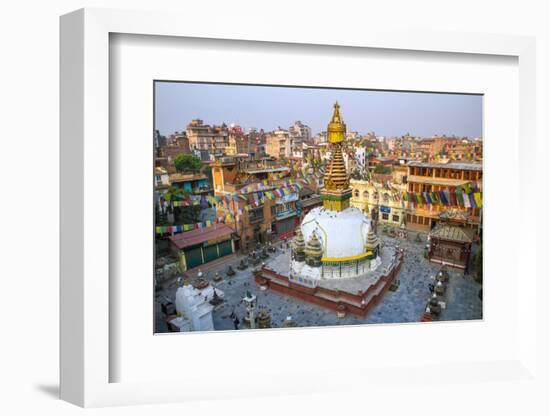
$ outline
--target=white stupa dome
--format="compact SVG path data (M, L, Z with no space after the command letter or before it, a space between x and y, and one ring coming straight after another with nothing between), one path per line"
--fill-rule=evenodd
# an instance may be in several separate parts
M340 258L360 255L365 253L365 243L366 243L371 221L368 216L356 208L351 207L340 212L327 210L322 207L317 207L310 211L304 218L301 227L305 242L309 241L310 236L314 232L321 241L323 248L323 257L334 258Z

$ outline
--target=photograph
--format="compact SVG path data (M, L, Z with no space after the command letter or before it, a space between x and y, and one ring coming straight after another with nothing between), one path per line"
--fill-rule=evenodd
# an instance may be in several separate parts
M483 320L482 288L483 180L483 95L469 94L169 81L155 80L154 87L154 196L155 234L154 306L155 333L235 330L473 320Z
M149 416L156 413L199 416L359 415L366 412L412 416L441 411L447 416L550 415L550 314L548 266L550 223L545 217L550 121L550 35L547 2L472 0L449 4L439 1L341 2L175 1L88 0L84 2L23 0L2 3L3 150L2 261L3 290L2 395L0 415L80 416L89 409L93 416ZM33 189L31 200L11 198L15 189Z

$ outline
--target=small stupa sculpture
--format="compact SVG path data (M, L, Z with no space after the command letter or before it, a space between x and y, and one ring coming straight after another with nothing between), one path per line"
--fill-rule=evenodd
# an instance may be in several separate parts
M405 223L404 218L403 218L400 224L400 226L397 232L397 235L399 239L405 240L408 238L408 234Z
M301 262L305 261L305 252L304 254L305 247L305 243L301 229L299 226L296 231L296 235L292 242L292 256L295 261Z
M322 246L320 241L316 234L317 233L312 233L312 234L305 247L304 252L306 260L306 264L312 267L321 267L321 261L323 253Z
M365 248L367 252L371 252L372 253L370 257L373 258L377 257L379 253L379 241L372 227L371 227L367 235L367 241L365 245Z
M256 296L247 290L244 298L243 299L245 306L245 311L244 322L247 327L251 329L256 328L256 318L255 314L256 304Z
M298 326L296 321L293 320L292 316L288 315L285 319L283 323L282 322L282 327L285 328L296 327Z
M258 328L262 329L271 328L271 317L269 313L266 309L261 309L258 315Z
M224 300L219 296L215 288L213 290L213 294L212 298L209 302L211 305L216 306L222 303L223 303Z

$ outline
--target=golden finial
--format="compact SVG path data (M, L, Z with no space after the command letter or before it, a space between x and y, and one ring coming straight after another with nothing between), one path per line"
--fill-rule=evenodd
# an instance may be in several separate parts
M336 100L334 106L333 115L331 120L327 128L328 141L331 143L340 143L344 141L346 129L346 126L342 119L340 112L340 106Z

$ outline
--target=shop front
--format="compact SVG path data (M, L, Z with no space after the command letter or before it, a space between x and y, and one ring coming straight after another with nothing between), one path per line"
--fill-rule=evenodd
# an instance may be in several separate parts
M296 227L299 222L299 218L297 214L296 202L298 201L298 193L292 193L279 198L277 198L275 202L275 219L273 227L276 234L280 240L289 238L293 236Z
M470 257L472 243L475 236L474 230L462 226L445 223L438 223L429 234L429 244L428 257L431 262L447 265L464 270L467 269Z
M193 230L175 235L169 238L172 252L177 256L180 262L180 269L184 271L203 265L234 253L234 245L232 237L233 229L224 224L216 224L212 226Z

